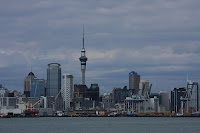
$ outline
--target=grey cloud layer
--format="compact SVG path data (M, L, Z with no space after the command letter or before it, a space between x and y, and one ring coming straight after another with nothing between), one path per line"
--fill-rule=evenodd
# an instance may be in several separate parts
M62 72L68 72L73 74L75 78L75 83L80 83L80 66L78 58L80 55L80 51L82 40L82 25L85 24L86 33L85 34L85 40L88 59L87 71L88 83L98 82L102 88L102 92L110 91L112 87L119 86L128 85L128 71L135 70L141 74L143 78L147 78L152 81L155 91L163 90L169 90L173 87L183 86L185 83L185 78L188 73L193 80L199 81L200 67L199 58L200 60L200 37L199 39L200 32L199 17L200 11L199 7L200 1L196 0L156 0L150 1L142 0L108 1L104 0L100 1L85 0L87 1L60 0L56 1L52 0L45 1L39 0L29 0L9 1L3 0L0 5L0 25L1 29L0 34L0 71L2 76L0 82L9 88L22 91L23 83L23 78L29 73L31 66L37 77L46 77L46 65L51 62L59 62L62 66ZM14 77L11 73L15 73Z

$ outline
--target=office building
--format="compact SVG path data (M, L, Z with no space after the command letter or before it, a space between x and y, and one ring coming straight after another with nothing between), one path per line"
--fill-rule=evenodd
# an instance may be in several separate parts
M129 73L129 89L133 91L134 94L137 94L139 91L140 75L139 75L135 72L133 71Z
M125 87L123 89L119 88L114 88L112 92L113 96L113 97L115 104L119 103L123 103L126 98L126 97L130 97L131 95L131 90L129 90L128 91L127 86L123 86Z
M88 90L87 88L87 94L86 95L88 96L85 96L94 102L94 106L97 107L99 104L99 88L98 84L91 84L91 86Z
M36 78L36 77L33 72L30 72L26 78L24 80L24 93L26 97L30 97L30 94L31 82L32 79Z
M58 63L50 63L49 65L48 63L47 74L47 81L46 96L53 96L55 99L55 110L59 111L62 110L63 110L63 103L61 93L61 65Z
M113 93L104 93L104 95L102 97L102 108L108 111L114 108L115 105L114 100L112 94Z
M73 90L73 76L69 74L63 74L62 77L62 85L61 94L62 94L64 110L68 111L70 108L70 102L72 102Z
M180 98L185 96L186 94L186 88L174 88L171 92L171 112L174 113L180 113L181 111L181 99Z
M56 97L60 91L61 87L61 65L57 63L50 63L49 65L48 63L47 74L47 88L46 92L47 94L45 95L49 96L53 96Z
M32 79L31 84L31 85L30 97L34 97L41 98L39 97L44 96L45 90L45 80L43 79Z
M140 80L139 87L139 95L147 97L150 93L150 88L151 90L149 80Z
M99 106L99 88L98 84L91 84L91 87L89 88L85 85L79 85L75 84L74 87L74 99L73 97L74 108L75 110L84 109L94 108L98 106Z
M159 101L160 107L160 111L158 112L162 112L169 111L169 97L168 92L162 91L160 91L159 96L160 94Z

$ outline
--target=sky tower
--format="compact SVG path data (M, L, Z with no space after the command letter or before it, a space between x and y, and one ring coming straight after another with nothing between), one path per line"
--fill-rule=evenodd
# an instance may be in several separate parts
M86 53L84 46L84 25L83 27L83 46L81 52L81 57L79 59L81 63L81 67L82 77L82 85L85 85L85 77L86 63L87 60Z

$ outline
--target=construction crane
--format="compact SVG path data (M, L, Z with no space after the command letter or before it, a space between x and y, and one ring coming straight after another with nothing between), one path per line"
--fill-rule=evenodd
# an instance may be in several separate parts
M24 110L25 116L35 116L39 113L38 112L37 110L34 110L34 106L42 101L41 100L40 98L37 102L36 102L33 104L28 101L28 102L23 101L23 100L18 97L16 97L19 101L25 105L25 109Z
M183 116L183 114L184 110L183 112L184 105L186 105L186 113L189 113L189 108L191 109L192 113L200 111L199 110L199 93L198 82L194 82L188 81L187 85L186 92L183 97L180 98L181 102L181 112Z

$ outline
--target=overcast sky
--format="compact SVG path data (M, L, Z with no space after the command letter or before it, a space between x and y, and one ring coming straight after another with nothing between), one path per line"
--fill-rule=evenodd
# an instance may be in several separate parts
M81 83L81 78L80 63L79 59L82 46L82 26L85 25L85 42L86 54L88 58L86 74L86 82L89 87L91 83L98 83L102 92L111 92L113 87L122 87L128 84L128 72L135 71L141 75L141 79L149 79L152 84L152 92L159 92L160 90L169 91L176 87L181 87L186 86L186 78L189 74L189 79L200 82L200 0L83 0L0 0L0 83L10 90L15 90L23 91L23 80L32 69L33 73L39 78L46 78L46 72L47 64L53 62L61 63L62 73L71 73L74 77L74 83Z

